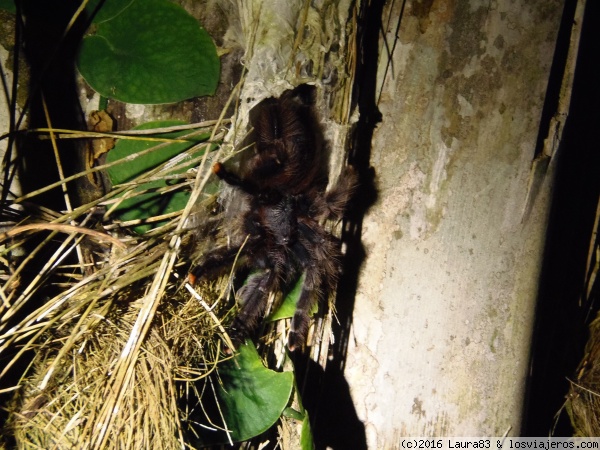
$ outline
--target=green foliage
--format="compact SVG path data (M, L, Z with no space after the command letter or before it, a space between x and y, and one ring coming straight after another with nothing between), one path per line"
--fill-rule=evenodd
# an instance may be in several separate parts
M298 400L301 412L290 407L286 408L283 412L283 416L302 422L300 437L300 448L303 450L314 450L314 442L308 413L301 404L301 400L298 395ZM297 392L297 385L296 390Z
M156 167L200 142L206 141L210 135L205 133L185 142L177 142L169 143L160 148L134 158L131 157L158 145L156 142L145 140L119 140L107 156L108 163L127 158L127 162L109 167L107 171L112 184L116 185L130 181ZM190 194L186 191L179 191L162 194L158 190L168 187L168 182L165 178L152 181L144 182L134 188L136 192L147 191L126 199L115 209L115 214L123 221L139 219L143 220L155 216L184 209ZM158 121L141 125L135 129L149 129L184 124L180 121ZM154 136L169 139L177 139L191 132L187 130L161 134ZM135 232L143 233L160 224L146 224L135 227ZM191 164L169 171L168 175L180 174L197 164ZM201 156L205 150L201 149L194 152L189 159Z
M0 9L5 10L9 12L14 13L16 12L16 7L14 1L15 0L0 0Z
M87 14L93 17L93 24L99 24L108 21L114 18L132 5L137 0L89 0L85 8Z
M300 440L301 450L314 450L314 442L311 428L308 413L306 413L304 419L302 423L302 427L301 431Z
M183 8L166 0L131 0L126 4L116 0L108 0L102 6L95 18L95 34L85 37L81 46L77 63L79 71L90 86L103 96L130 103L150 104L173 103L194 97L214 94L219 78L220 64L214 43L206 31Z
M247 440L262 433L267 430L279 419L289 400L294 382L292 372L277 372L267 369L263 364L252 342L248 341L239 347L239 352L234 359L222 364L219 370L219 376L222 381L222 386L217 390L221 407L228 428L231 432L231 437L234 442ZM228 442L226 437L222 435L221 442Z
M297 281L290 292L286 295L278 309L273 312L268 318L269 321L274 321L278 320L292 317L296 309L296 305L300 296L305 276L304 277L304 273Z
M273 312L268 318L269 321L274 321L293 317L296 310L296 306L300 296L305 278L304 272L301 277L296 282L290 292L286 295L278 309ZM309 313L312 315L316 313L319 305L315 304Z

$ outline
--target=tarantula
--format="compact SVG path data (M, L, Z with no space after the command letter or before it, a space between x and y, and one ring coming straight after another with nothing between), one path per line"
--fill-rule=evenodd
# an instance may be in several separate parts
M304 280L288 337L288 348L292 351L305 345L310 320L309 312L314 303L324 298L335 286L341 270L341 242L322 226L326 219L341 219L347 204L357 184L357 175L352 167L347 167L335 186L327 191L327 168L323 138L313 112L313 88L306 84L285 92L278 99L268 98L257 105L250 113L250 122L254 130L251 136L254 148L240 163L239 175L229 170L221 162L213 165L213 172L222 180L234 188L237 195L244 196L246 207L230 244L215 249L203 257L191 273L191 280L206 277L231 265L239 253L238 269L245 267L251 271L246 283L237 293L241 306L230 328L230 335L236 347L253 332L264 313L270 292L286 292L304 273Z

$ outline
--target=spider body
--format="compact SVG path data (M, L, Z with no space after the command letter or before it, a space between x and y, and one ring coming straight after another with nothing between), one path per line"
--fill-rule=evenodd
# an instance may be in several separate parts
M212 167L216 175L236 190L237 195L243 196L246 207L238 224L233 231L230 244L213 250L203 257L191 274L198 279L227 267L240 255L238 268L245 267L251 271L246 283L238 292L241 305L239 311L230 328L230 335L236 345L252 334L263 315L271 292L286 292L304 273L304 280L288 337L288 347L293 350L304 346L309 326L309 312L314 303L324 298L335 287L341 268L341 241L325 229L323 224L326 219L340 220L357 183L356 171L348 167L333 188L327 191L327 165L323 157L323 140L307 96L307 86L284 92L279 99L269 98L258 104L251 112L250 121L253 126L254 151L240 163L239 176L219 162Z

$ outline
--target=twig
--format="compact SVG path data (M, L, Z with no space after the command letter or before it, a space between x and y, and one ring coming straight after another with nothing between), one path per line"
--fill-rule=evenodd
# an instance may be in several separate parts
M12 238L21 233L32 230L51 230L66 233L77 233L89 235L101 241L107 241L122 249L126 249L126 245L118 239L110 235L86 228L66 224L50 223L37 223L33 224L28 224L15 227L8 231L0 234L0 242L7 239Z

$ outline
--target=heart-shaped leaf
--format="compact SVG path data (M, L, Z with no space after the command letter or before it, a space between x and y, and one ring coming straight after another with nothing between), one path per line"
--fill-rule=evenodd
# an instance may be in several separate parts
M195 19L179 6L167 0L132 0L123 7L123 2L108 0L99 12L99 21L95 34L85 37L82 43L77 63L80 72L91 87L104 96L130 103L152 104L171 103L198 96L214 94L219 78L220 64L213 41ZM107 7L107 14L100 12Z
M221 409L232 441L237 442L247 440L266 431L279 419L289 400L293 386L293 372L277 372L267 369L262 362L253 343L248 341L239 347L239 351L233 360L228 361L219 368L219 376L222 381L222 386L218 388L218 395ZM220 440L224 443L229 442L224 434Z
M86 5L85 10L91 16L93 13L93 23L98 24L112 19L134 3L137 0L89 0Z

